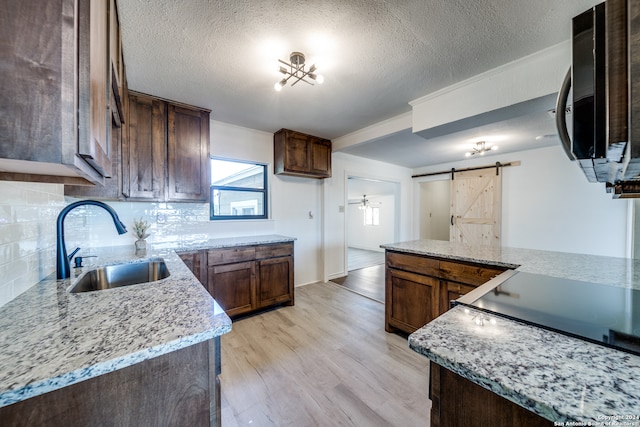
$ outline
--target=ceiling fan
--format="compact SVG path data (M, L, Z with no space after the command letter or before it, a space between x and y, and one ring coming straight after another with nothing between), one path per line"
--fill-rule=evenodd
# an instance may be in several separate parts
M371 206L376 206L382 204L379 202L371 202L366 198L366 194L363 194L363 198L357 201L350 201L347 203L352 204L357 204L359 209L363 210Z

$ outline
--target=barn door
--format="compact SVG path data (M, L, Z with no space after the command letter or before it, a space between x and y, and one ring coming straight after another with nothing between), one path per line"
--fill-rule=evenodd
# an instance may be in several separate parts
M485 245L499 247L501 240L501 177L496 169L483 169L474 171L456 172L451 181L451 216L450 241L463 243L467 245Z

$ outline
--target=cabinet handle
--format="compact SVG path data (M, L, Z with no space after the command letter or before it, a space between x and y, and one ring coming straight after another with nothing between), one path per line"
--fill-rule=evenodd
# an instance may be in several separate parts
M450 220L451 226L455 225L454 224L454 215L451 215Z

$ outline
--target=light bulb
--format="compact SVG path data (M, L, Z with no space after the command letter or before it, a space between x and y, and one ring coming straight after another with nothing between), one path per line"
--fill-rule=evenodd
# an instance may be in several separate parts
M469 157L473 154L470 152L466 152L465 155L465 157Z
M286 79L282 79L282 80L274 84L274 89L278 92L280 92L286 83Z
M316 77L315 81L319 84L322 84L324 81L324 76L320 74L319 73Z
M498 150L499 147L497 145L493 145L491 148L491 150Z

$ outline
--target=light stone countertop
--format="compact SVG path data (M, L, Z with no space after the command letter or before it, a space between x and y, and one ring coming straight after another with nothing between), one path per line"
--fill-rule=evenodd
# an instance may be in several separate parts
M461 306L456 306L409 336L409 347L451 371L551 421L590 423L603 426L604 416L640 417L640 357L583 340ZM387 250L500 266L532 273L636 289L640 288L640 262L630 259L513 248L468 247L443 241L419 240L382 245ZM493 322L485 321L481 327L473 321L476 315L493 318ZM627 420L631 425L640 426L640 419Z
M409 336L409 347L436 363L481 386L551 421L560 422L580 422L584 425L605 425L603 416L621 416L640 417L640 356L634 355L568 336L464 307L458 305ZM484 326L477 325L473 319L477 315L485 316ZM636 417L633 423L628 426L640 426L640 421ZM487 318L493 318L495 323L489 322Z
M188 235L184 236L178 241L155 243L152 246L157 249L164 248L172 249L178 252L196 251L206 249L228 248L240 246L294 242L296 238L274 234L272 235L265 235L217 238L211 238L206 235Z
M98 255L98 258L87 258L83 269L71 269L72 278L59 281L55 279L55 272L0 308L0 407L7 405L129 366L142 361L217 337L231 331L231 320L175 253L190 250L295 241L285 236L272 235L222 239L155 245L143 256L136 256L133 246L106 248L85 248L80 255ZM145 261L160 258L165 260L171 276L156 282L132 285L113 289L73 294L67 291L84 272L100 266Z
M462 261L473 262L498 266L525 272L615 286L640 289L640 260L612 257L539 250L503 247L496 248L479 246L471 247L446 241L430 240L416 240L404 242L380 245L388 250Z

